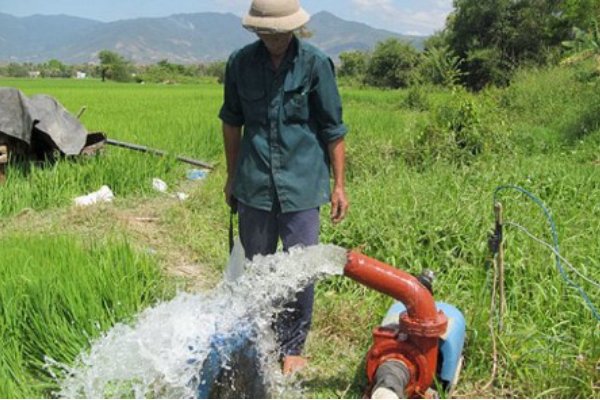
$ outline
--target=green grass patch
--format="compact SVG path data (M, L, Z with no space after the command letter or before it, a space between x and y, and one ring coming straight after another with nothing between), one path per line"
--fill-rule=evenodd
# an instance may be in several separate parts
M88 130L105 132L109 138L136 143L167 151L171 156L182 155L208 161L217 161L222 149L220 124L216 118L222 93L219 85L209 83L194 85L120 84L96 81L79 82L74 80L0 80L0 85L17 87L27 94L45 93L56 97L67 109L76 114L83 105L88 107L81 120ZM0 216L13 215L26 207L40 210L70 204L75 197L97 190L103 185L109 185L117 197L146 196L152 193L152 177L159 177L171 185L185 176L186 170L193 167L175 161L174 157L158 158L152 155L106 146L104 153L100 158L77 161L63 160L55 165L23 165L8 170L7 182L0 192Z
M149 256L134 252L127 241L114 239L104 243L85 244L73 236L38 236L13 235L0 238L0 257L3 261L0 265L0 338L2 345L0 356L0 398L15 398L49 397L57 384L45 366L47 356L57 362L71 364L79 353L88 347L90 340L97 337L118 322L127 322L137 313L170 293L156 264Z
M488 89L476 95L465 92L431 88L391 91L343 87L344 115L349 128L347 176L351 210L347 220L335 227L327 221L328 206L322 208L321 240L350 248L360 247L364 253L416 274L426 267L437 271L436 298L456 305L466 316L468 328L464 366L457 395L472 397L560 397L591 398L600 397L600 326L579 296L560 278L552 253L515 229L506 230L506 288L507 314L499 337L499 374L488 392L479 391L490 375L492 345L488 327L491 271L488 267L487 234L493 226L492 195L497 186L514 183L530 190L546 203L556 220L563 255L592 280L600 281L600 179L600 133L596 111L600 97L596 81L582 79L577 72L563 67L519 72L509 89ZM53 94L74 113L84 104L89 108L82 120L90 130L106 131L109 136L221 163L183 206L170 208L161 217L164 229L205 263L219 270L226 259L228 213L221 194L225 178L219 120L216 116L222 100L222 87L216 84L178 85L142 85L67 81L0 81L0 85L14 85L29 93ZM364 387L363 359L371 343L371 329L379 324L392 300L341 277L318 283L313 328L306 351L312 363L307 375L307 396L319 398L361 398ZM10 171L7 184L0 189L0 216L13 216L24 208L47 209L67 207L72 198L107 184L129 204L152 194L149 183L154 175L174 184L183 179L186 167L172 161L110 148L101 157L81 162L63 161L51 167ZM20 325L1 324L2 337L16 337L5 346L7 356L0 359L0 389L23 397L47 392L24 392L34 381L28 371L47 376L24 355L31 345L54 348L47 338L31 339L14 335ZM551 239L546 220L538 207L518 193L502 193L506 221L517 222L547 242ZM49 355L68 362L87 342L86 333L80 329L63 342L69 356ZM91 246L73 245L56 262L65 265L71 252L86 260ZM106 322L88 335L92 336L111 326L116 301L96 309L107 314ZM597 287L570 274L587 292L598 308L600 293ZM61 304L64 309L79 307L59 297L35 302ZM15 251L28 255L33 247L13 238ZM13 275L28 259L23 257L9 266ZM100 305L105 292L95 291L89 301ZM22 300L18 309L31 310L31 303ZM37 281L35 272L22 279ZM61 293L72 293L74 289L60 287ZM97 259L112 259L109 251ZM13 292L22 293L16 283ZM36 240L46 243L46 235Z

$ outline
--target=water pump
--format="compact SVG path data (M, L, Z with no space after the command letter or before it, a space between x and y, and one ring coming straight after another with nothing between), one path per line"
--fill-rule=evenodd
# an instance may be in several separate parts
M432 387L437 379L436 389L441 386L448 395L456 383L461 363L461 357L465 334L465 320L459 310L448 304L433 301L433 274L425 273L419 278L359 253L350 251L347 255L344 275L366 286L397 299L389 310L381 325L373 330L373 343L366 357L366 372L369 384L365 396L376 398L436 398L436 392ZM211 339L210 347L197 379L190 384L197 387L197 398L265 398L268 394L260 372L260 358L254 345L255 327L248 321L240 321L235 331L214 335ZM189 360L192 365L197 360Z
M432 387L436 378L446 391L451 391L457 380L460 370L462 349L465 335L465 320L459 310L448 304L434 302L430 284L428 288L424 283L431 282L430 276L419 279L407 273L359 253L350 251L343 274L366 286L392 297L398 301L390 309L382 324L373 330L373 343L366 357L366 372L369 384L366 396L380 398L429 398L436 397L436 392Z

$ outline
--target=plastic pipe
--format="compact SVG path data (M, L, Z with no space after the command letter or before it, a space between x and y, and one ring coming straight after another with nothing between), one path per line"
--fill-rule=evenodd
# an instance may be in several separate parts
M380 365L376 372L375 381L371 397L373 399L401 399L405 398L405 389L410 381L410 370L403 362L392 360L393 361L388 361Z

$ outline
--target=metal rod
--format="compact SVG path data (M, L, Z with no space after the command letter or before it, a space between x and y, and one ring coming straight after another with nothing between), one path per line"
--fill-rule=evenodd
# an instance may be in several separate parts
M77 119L80 119L87 109L87 106L82 106L80 110L76 116Z
M164 151L136 144L119 141L112 139L107 139L106 143L110 145L152 154L159 156L166 156L169 154ZM196 166L212 170L214 167L213 165L202 161L186 157L180 156L176 156L176 160Z

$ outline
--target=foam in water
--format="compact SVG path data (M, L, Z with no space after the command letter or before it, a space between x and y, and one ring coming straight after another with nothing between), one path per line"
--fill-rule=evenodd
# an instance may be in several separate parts
M264 386L266 396L282 396L282 379L277 360L278 350L271 327L272 316L298 291L323 276L341 274L346 261L346 250L335 246L320 245L267 256L258 256L244 265L245 272L240 276L239 263L231 262L225 280L210 292L201 294L179 293L172 301L160 303L138 315L133 325L118 324L100 338L93 342L90 350L80 355L74 367L66 367L58 395L67 398L145 397L192 398L198 396L198 386L212 383L203 381L202 370L216 354L224 359L219 359L221 369L235 369L239 361L223 347L230 337L242 336L252 342L257 358L258 370L244 372ZM230 387L236 397L246 397L243 387ZM245 384L243 379L237 381L238 386Z

